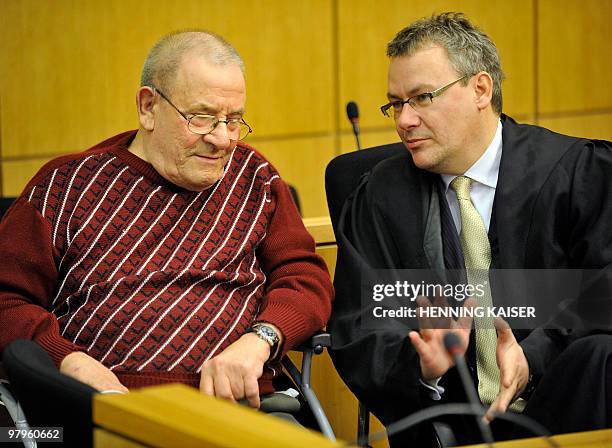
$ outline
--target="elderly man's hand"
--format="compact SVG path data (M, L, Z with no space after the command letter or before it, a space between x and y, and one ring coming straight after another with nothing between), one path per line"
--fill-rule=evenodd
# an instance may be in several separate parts
M258 380L263 373L264 364L270 356L270 345L253 333L246 333L218 355L204 363L201 370L200 389L204 394L234 401L246 398L251 407L259 408L260 404Z
M99 391L116 391L124 393L129 392L127 388L120 382L115 374L97 360L82 352L73 352L66 356L60 364L60 372L92 387Z

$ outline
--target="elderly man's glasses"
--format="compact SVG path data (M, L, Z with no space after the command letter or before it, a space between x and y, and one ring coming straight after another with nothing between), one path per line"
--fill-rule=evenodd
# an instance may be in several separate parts
M187 122L188 129L195 134L206 135L213 132L219 123L225 123L230 138L234 139L243 140L252 132L252 128L245 122L243 118L233 118L222 120L213 115L201 114L191 114L187 115L177 108L165 94L158 88L150 86L155 91L177 111Z
M440 96L442 94L452 86L470 76L471 75L465 75L431 92L426 92L416 95L405 100L399 100L390 102L384 105L380 108L381 112L387 117L391 117L390 109L393 109L393 116L398 117L401 113L405 104L409 104L414 110L418 110L427 107L433 102L433 98Z

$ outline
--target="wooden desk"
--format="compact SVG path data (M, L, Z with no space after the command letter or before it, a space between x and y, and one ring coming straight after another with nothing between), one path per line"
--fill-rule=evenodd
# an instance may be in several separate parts
M195 389L182 385L166 385L146 388L123 395L94 395L93 420L98 427L94 433L94 447L99 448L140 447L144 446L159 447L260 448L341 448L344 444L332 442L320 434L248 408L203 395Z
M560 448L595 448L612 447L612 429L606 429L604 430L590 431L577 433L565 434L551 437L559 444ZM495 448L549 448L552 446L540 438L529 438L495 443ZM485 444L473 445L464 448L487 448Z

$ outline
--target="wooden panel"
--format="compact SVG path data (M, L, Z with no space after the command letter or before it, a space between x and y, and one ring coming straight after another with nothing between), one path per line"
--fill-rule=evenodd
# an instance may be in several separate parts
M320 255L323 258L327 265L329 274L333 278L336 266L337 248L335 245L328 245L326 246L317 246L316 253Z
M20 195L27 183L50 158L38 158L34 159L11 161L6 161L1 164L2 172L2 188L3 196L10 197L14 197Z
M538 26L539 42L538 48L539 62L539 73L538 84L540 109L541 113L605 108L612 109L612 86L609 81L612 77L612 40L610 36L610 18L612 14L612 3L608 0L539 0Z
M2 100L2 140L3 156L43 155L81 150L113 134L137 126L134 97L139 83L139 74L146 52L160 36L176 29L203 27L222 34L239 49L246 62L248 92L247 117L258 136L332 131L332 16L331 3L324 0L294 2L237 0L232 2L210 0L204 3L199 0L142 2L138 0L81 1L59 0L51 2L24 0L0 2L0 25L4 33L0 43L0 64Z
M303 138L283 140L257 141L248 141L252 145L265 155L278 170L283 178L297 188L302 205L303 217L314 217L328 215L324 186L324 174L327 164L335 155L333 136L325 136L323 137Z
M329 216L319 216L321 217L306 218L303 220L306 227L309 232L313 237L317 246L324 244L335 244L335 238L330 218Z
M396 143L400 141L399 137L396 131L392 119L386 122L389 127L385 130L373 131L365 131L360 134L360 140L362 148L364 149L380 145L392 143ZM353 152L356 147L354 135L343 133L340 139L340 146L342 154L346 153Z
M339 103L337 111L343 129L349 128L344 107L347 101L354 100L359 103L361 115L361 125L364 129L388 125L378 108L386 102L387 74L388 61L385 55L386 45L398 31L420 17L429 16L435 11L462 11L491 36L498 48L507 79L504 83L504 110L513 115L533 115L535 107L533 50L534 44L533 0L521 0L515 1L495 0L484 2L477 0L452 1L448 0L414 0L407 4L404 0L339 0Z
M123 395L95 395L93 406L93 419L97 425L117 434L154 447L192 447L201 446L213 448L264 447L290 448L317 447L341 447L340 443L333 443L318 433L301 428L280 419L269 416L251 409L211 397L205 396L195 389L182 385L167 385L142 389Z
M580 137L599 139L612 140L612 112L605 114L583 115L569 117L549 118L539 120L540 125L560 133Z

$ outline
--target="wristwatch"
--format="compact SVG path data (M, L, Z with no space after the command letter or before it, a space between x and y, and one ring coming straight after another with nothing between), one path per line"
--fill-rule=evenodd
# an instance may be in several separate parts
M275 358L277 354L279 347L280 338L276 330L271 326L264 323L256 323L251 326L250 331L251 332L255 333L258 337L266 342L270 345L270 354L269 361Z

